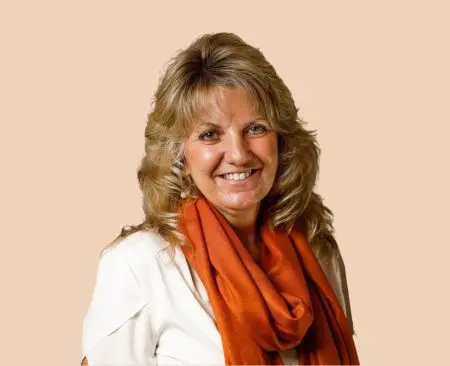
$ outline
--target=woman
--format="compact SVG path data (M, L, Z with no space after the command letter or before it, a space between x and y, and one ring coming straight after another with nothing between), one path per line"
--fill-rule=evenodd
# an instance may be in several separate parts
M201 37L173 59L159 85L146 128L146 154L137 173L144 200L145 221L137 226L124 229L118 239L105 250L99 262L96 286L83 328L83 362L90 365L251 364L359 364L352 336L353 330L343 263L332 233L332 214L314 191L318 167L319 152L314 135L306 130L299 119L291 93L261 53L233 34L219 33Z

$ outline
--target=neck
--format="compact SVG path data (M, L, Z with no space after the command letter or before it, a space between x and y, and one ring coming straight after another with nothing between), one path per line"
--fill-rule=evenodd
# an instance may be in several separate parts
M255 260L258 260L259 254L259 246L257 232L257 219L259 208L258 206L257 208L247 212L245 214L241 212L240 213L232 212L221 212L224 216L231 225L235 231L241 241Z
M220 210L223 215L231 225L238 234L245 236L253 237L255 233L258 213L258 208L253 208L244 212L223 210Z

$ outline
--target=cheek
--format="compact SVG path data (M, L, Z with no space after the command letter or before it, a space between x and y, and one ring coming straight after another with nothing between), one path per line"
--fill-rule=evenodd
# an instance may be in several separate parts
M196 146L194 147L188 147L185 152L186 156L187 165L190 173L194 176L201 174L209 174L214 168L217 164L218 158L218 154L211 148L207 146Z
M278 149L277 138L274 136L267 136L267 139L261 140L256 149L258 152L258 156L267 166L276 170L278 165Z

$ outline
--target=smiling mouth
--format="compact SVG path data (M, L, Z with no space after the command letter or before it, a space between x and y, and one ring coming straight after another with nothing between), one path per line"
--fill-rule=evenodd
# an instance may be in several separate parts
M241 181L245 180L251 176L260 169L251 169L249 170L244 172L238 173L232 173L220 175L218 176L226 180L231 181Z

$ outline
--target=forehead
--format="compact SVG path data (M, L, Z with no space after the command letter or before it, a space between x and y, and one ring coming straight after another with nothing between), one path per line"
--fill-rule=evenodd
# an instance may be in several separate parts
M236 88L232 89L228 88L219 88L210 93L209 101L205 106L208 112L212 113L229 114L237 113L252 114L256 114L256 107L254 99L249 92L241 88Z
M193 117L191 123L192 127L195 128L206 123L220 124L234 121L237 122L248 122L249 119L254 119L261 116L254 98L249 92L241 88L233 88L217 87L212 90L203 92L194 104L192 112Z

